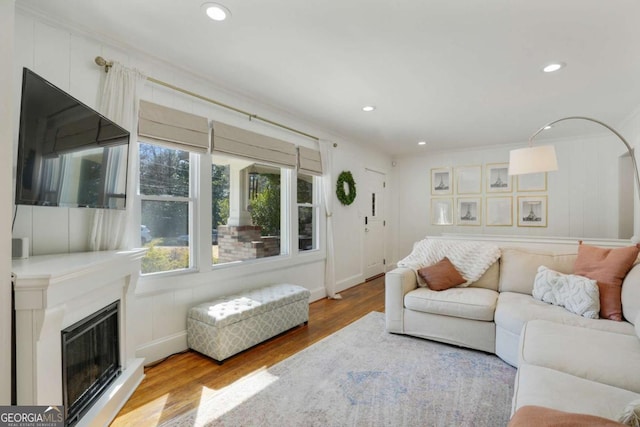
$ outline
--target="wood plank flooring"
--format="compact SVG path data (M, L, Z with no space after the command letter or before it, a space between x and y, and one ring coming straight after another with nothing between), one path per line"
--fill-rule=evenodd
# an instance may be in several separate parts
M384 275L341 292L342 300L323 299L310 304L308 325L297 327L252 348L229 359L221 366L209 358L193 351L189 351L173 356L161 363L145 368L145 378L110 426L116 427L141 426L154 426L172 419L198 406L201 400L213 391L220 389L259 369L270 367L340 329L372 311L384 312Z

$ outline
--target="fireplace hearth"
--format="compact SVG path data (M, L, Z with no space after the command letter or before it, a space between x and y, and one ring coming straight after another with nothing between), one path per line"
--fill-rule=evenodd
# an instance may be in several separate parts
M62 363L63 403L65 410L65 425L74 426L84 414L121 372L119 356L119 300L88 317L61 331L62 347Z

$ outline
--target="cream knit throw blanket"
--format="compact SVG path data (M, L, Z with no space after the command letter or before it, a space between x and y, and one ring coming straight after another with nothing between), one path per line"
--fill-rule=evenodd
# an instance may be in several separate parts
M467 286L479 279L486 271L501 255L500 249L496 245L480 242L433 239L426 238L415 243L412 252L406 257L397 263L398 267L411 268L415 272L420 285L425 286L424 282L417 273L418 269L434 264L447 257L467 282L461 286Z

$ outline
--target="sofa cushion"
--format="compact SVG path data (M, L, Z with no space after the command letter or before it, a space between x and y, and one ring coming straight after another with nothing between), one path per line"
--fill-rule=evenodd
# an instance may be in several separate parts
M513 401L513 412L526 405L537 405L570 412L581 413L598 416L613 420L617 420L629 403L635 399L640 398L640 394L592 381L548 368L522 363L519 367L516 377Z
M452 288L441 291L434 291L427 288L418 288L406 294L404 300L404 304L407 309L429 313L475 320L488 321L493 321L498 297L498 293L492 290L480 288Z
M534 282L533 297L547 303L563 307L573 313L589 318L598 319L600 308L599 289L596 281L582 276L568 274L564 274L551 270L544 266L540 266Z
M432 265L419 269L417 273L431 290L439 291L451 288L465 283L466 281L447 257L444 257L443 259Z
M508 427L542 427L565 426L598 427L619 427L625 425L608 419L591 415L567 412L539 406L530 405L519 408L509 422Z
M502 250L500 269L499 292L517 292L531 295L536 274L539 266L543 265L551 269L565 274L569 274L573 273L573 267L577 254L557 254L540 252L536 252L513 248L507 248Z
M640 250L638 246L633 246L621 248L602 248L584 244L580 244L576 261L574 267L574 273L592 279L597 280L600 294L600 316L606 319L622 321L621 289L623 280L637 258Z
M637 263L628 273L623 282L621 295L623 315L627 321L633 322L640 314L640 263Z
M475 287L496 290L498 290L499 277L500 269L500 259L491 265L487 270L477 281L470 284L470 287Z
M566 325L543 320L532 320L524 326L521 337L519 364L525 363L548 368L563 372L589 380L640 393L640 342L636 336L601 331L583 327Z
M548 320L563 324L588 327L599 330L608 331L630 335L635 334L632 324L625 322L619 322L602 319L590 319L579 316L569 312L563 308L549 305L540 301L534 299L532 296L513 292L502 292L499 296L495 316L495 321L497 325L515 334L519 335L525 323L530 320L537 319Z

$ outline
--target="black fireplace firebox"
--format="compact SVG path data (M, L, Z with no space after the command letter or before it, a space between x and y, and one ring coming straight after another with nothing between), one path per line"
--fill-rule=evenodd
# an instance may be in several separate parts
M90 409L92 405L106 389L121 373L119 341L119 302L118 300L88 317L65 329L61 332L62 346L63 403L65 411L65 426L73 426Z

